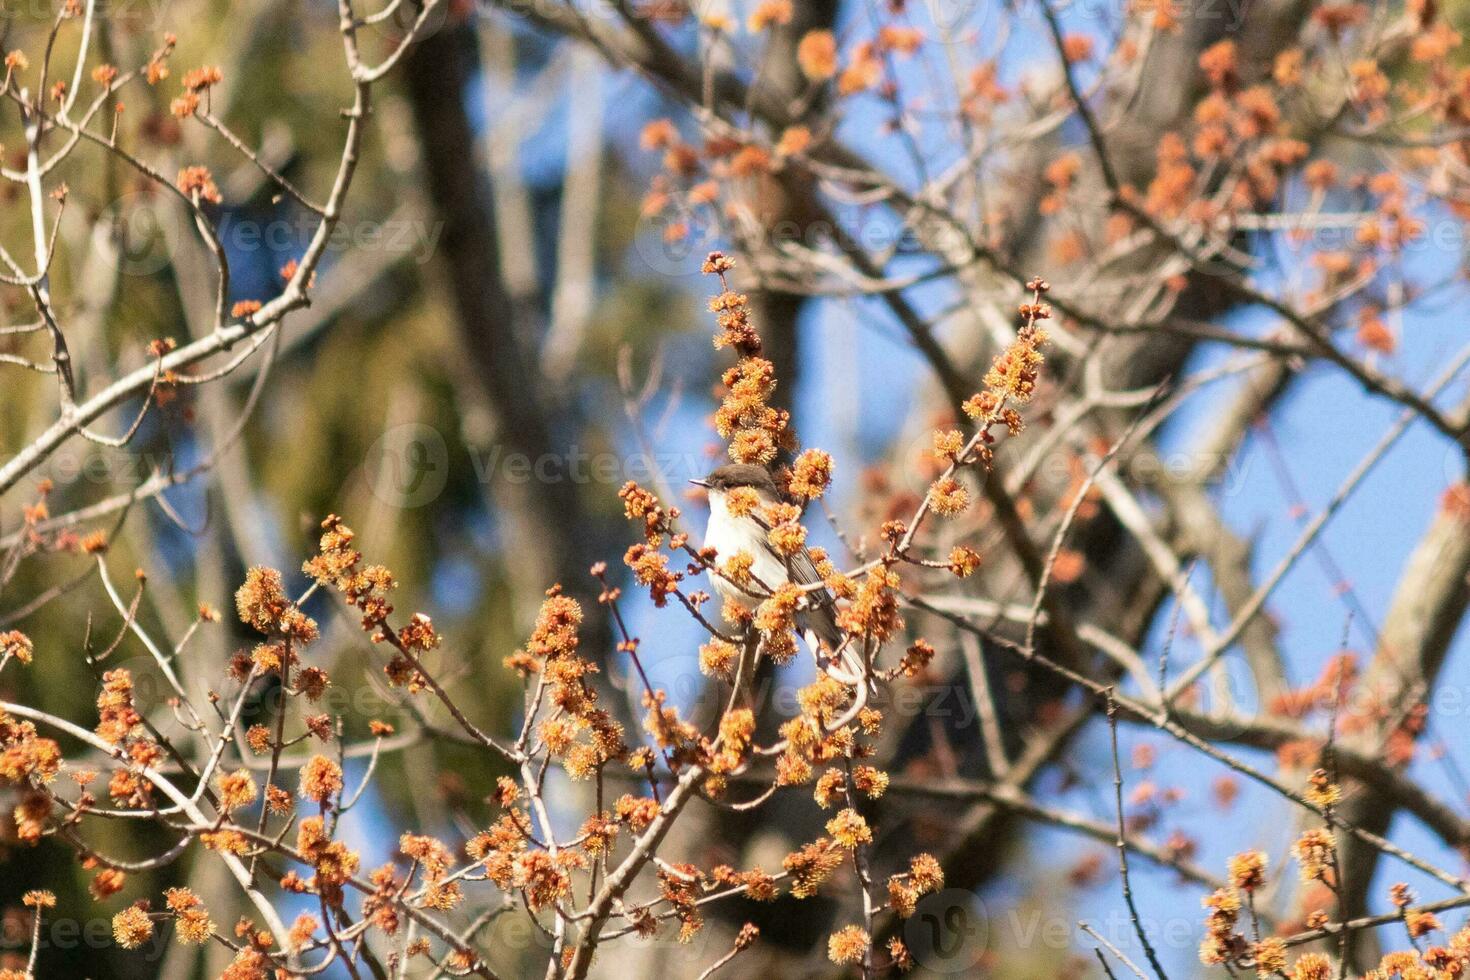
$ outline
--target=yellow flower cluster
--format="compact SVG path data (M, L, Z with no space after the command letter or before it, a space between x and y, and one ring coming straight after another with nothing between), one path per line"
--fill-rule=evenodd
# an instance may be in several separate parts
M705 262L702 271L720 277L721 291L710 303L722 332L715 338L715 348L732 347L741 355L740 360L721 376L725 394L714 420L716 431L729 441L729 456L737 462L770 465L781 448L793 448L788 412L771 407L768 403L777 383L774 364L760 356L761 343L750 321L748 298L729 289L726 274L735 267L733 260L719 252L711 252ZM802 486L807 490L821 480L822 466L820 459L815 457L807 462Z

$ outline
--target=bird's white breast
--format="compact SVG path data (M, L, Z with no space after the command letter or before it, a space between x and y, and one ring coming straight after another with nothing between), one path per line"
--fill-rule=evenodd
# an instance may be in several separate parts
M742 550L754 558L751 574L766 587L773 590L786 582L788 577L785 567L768 551L765 530L750 517L732 518L723 495L717 492L709 495L711 512L704 543L716 550L716 563L722 565ZM716 593L722 598L732 599L751 609L761 601L757 596L749 594L719 575L712 572L708 575ZM752 582L748 591L760 594L765 590Z

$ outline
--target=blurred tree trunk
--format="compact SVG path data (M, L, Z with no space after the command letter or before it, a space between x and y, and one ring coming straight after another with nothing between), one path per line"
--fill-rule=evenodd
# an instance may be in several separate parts
M796 5L790 22L773 30L757 73L760 86L777 100L793 107L800 106L809 84L799 67L796 46L809 31L834 28L839 5L838 0L806 0ZM771 360L781 381L774 402L779 408L792 409L800 379L800 342L798 324L807 297L764 286L751 293L753 311L765 345L765 356ZM811 207L815 197L814 180L807 174L788 167L779 174L765 177L759 184L760 200L752 203L760 217L763 240L753 243L753 252L768 252L785 237L807 242L821 211ZM808 99L803 112L790 114L795 120L817 117L826 106L823 99Z
M556 460L552 475L517 489L496 485L497 520L507 527L506 560L523 576L561 582L569 593L582 600L588 621L587 641L592 649L605 635L587 568L599 557L599 541L584 513L576 482L567 477L566 465L577 429L574 410L542 382L535 352L525 348L530 333L504 279L491 178L477 165L476 138L464 101L471 86L480 84L481 67L475 33L470 25L449 25L415 45L403 62L404 79L421 146L427 190L436 218L444 225L438 253L453 302L458 330L472 373L498 422L497 438L504 452L522 455L534 466L539 460Z

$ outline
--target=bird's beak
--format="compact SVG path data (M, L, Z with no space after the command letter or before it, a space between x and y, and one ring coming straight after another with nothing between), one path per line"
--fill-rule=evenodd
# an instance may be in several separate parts
M706 480L697 478L689 480L690 484L708 489L710 485Z

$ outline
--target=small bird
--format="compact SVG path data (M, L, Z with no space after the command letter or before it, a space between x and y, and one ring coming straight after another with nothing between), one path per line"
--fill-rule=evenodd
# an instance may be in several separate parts
M750 571L753 582L745 589L711 569L708 574L715 592L722 598L754 611L766 595L789 583L808 585L823 581L807 549L790 556L780 555L767 539L772 526L760 515L766 506L782 501L774 480L764 467L751 464L727 464L716 469L705 478L689 481L708 490L710 514L704 544L715 549L718 561L724 561L743 551L754 559ZM806 608L796 617L808 646L827 672L844 683L860 684L863 673L860 655L848 644L844 646L842 630L837 625L835 599L826 588L808 592ZM729 507L729 492L745 487L755 491L760 505L747 515L735 515ZM835 655L842 662L840 668L830 663ZM742 665L743 673L754 665Z

